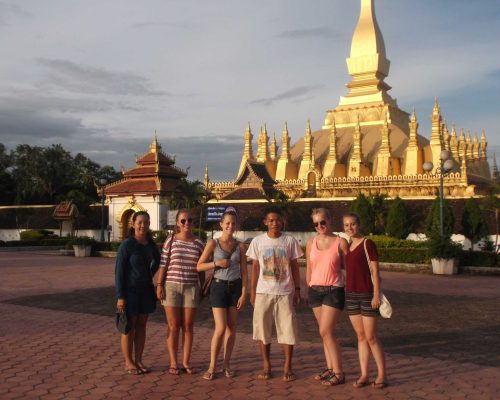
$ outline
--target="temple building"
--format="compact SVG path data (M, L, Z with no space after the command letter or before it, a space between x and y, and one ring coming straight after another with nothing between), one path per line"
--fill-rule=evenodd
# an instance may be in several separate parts
M373 0L361 0L360 17L354 32L347 67L351 80L347 85L348 93L341 98L337 106L327 112L321 129L313 132L309 121L305 124L305 135L292 146L286 121L282 129L280 151L275 136L270 140L266 126L260 128L257 140L257 153L253 153L253 133L249 122L245 131L242 158L234 180L226 182L211 182L207 166L203 183L213 196L212 202L229 202L241 200L263 200L279 190L294 199L309 200L345 200L354 197L361 192L367 195L387 194L390 198L398 196L409 199L429 199L437 196L440 178L440 154L447 149L455 167L444 178L444 195L448 198L461 198L484 194L492 179L487 159L487 142L484 130L479 136L446 123L437 99L433 107L430 140L421 135L415 109L411 114L400 109L395 99L388 93L391 88L385 81L389 73L390 62L387 58L384 41L375 16ZM433 168L428 172L423 169L424 162L432 162Z
M162 230L166 222L168 208L165 201L172 193L176 192L180 180L187 177L187 172L175 166L175 158L164 153L160 144L159 144L156 135L149 147L149 151L136 159L136 166L123 172L123 178L103 187L107 203L112 235L112 240L123 240L127 235L128 229L131 225L132 214L137 211L147 211L151 219L150 230Z

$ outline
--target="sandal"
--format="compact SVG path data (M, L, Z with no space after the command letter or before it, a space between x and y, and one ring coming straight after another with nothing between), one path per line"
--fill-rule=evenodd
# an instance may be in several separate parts
M257 379L262 380L269 380L272 376L271 371L269 370L263 370L257 375Z
M183 367L179 369L181 371L179 372L185 373L189 375L192 375L197 373L198 372L195 368L189 367Z
M345 382L345 374L343 373L336 374L335 372L332 372L330 376L322 382L323 385L334 386L342 384L346 383Z
M353 382L352 386L357 389L362 388L368 385L370 383L367 380L363 381L362 382L359 378L354 382Z
M289 382L293 381L297 379L296 375L292 371L288 371L284 373L283 377L283 381L285 382Z
M314 379L318 381L323 381L329 378L332 373L332 370L328 368L326 368L320 373L315 376Z
M177 367L170 367L168 371L170 373L168 374L175 375L180 375L180 369Z
M203 374L203 376L202 378L206 380L210 380L210 381L214 379L216 375L214 371L213 372L207 371Z
M374 381L371 385L373 389L383 389L388 386L387 382L379 382Z
M150 370L147 366L146 368L142 363L137 363L138 369L140 370L142 374L146 374L150 372Z
M228 378L233 378L235 374L235 372L229 368L223 368L222 371L225 377Z
M134 375L138 375L142 374L142 371L140 369L136 368L130 368L125 370L127 374Z

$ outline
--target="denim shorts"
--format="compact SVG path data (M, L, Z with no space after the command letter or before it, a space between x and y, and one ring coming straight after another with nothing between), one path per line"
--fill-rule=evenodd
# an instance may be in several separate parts
M142 314L149 314L154 312L156 308L156 296L154 291L154 287L152 285L145 288L129 288L126 293L125 297L126 303L126 310L127 316L136 316Z
M308 303L311 308L315 308L324 305L342 310L344 309L345 303L345 292L344 287L330 286L318 286L314 285L309 287L308 294Z
M210 296L209 294L210 303L212 308L225 308L236 307L238 300L241 296L242 292L242 279L237 279L232 281L222 280L217 278L213 278L210 290Z

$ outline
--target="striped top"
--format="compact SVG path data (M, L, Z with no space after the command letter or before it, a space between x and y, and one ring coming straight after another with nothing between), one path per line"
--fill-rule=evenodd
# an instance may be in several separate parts
M204 242L197 237L193 242L175 239L173 241L171 250L169 251L170 243L172 239L171 235L165 242L162 249L160 264L160 268L167 268L166 281L167 282L182 284L190 284L199 285L199 276L196 267L198 260L202 253L204 248ZM170 260L169 257L169 252L170 252Z

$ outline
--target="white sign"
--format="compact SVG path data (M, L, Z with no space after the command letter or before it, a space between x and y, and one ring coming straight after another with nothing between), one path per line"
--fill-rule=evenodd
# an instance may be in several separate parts
M167 211L167 225L170 226L175 226L176 224L176 217L178 210L171 210Z

